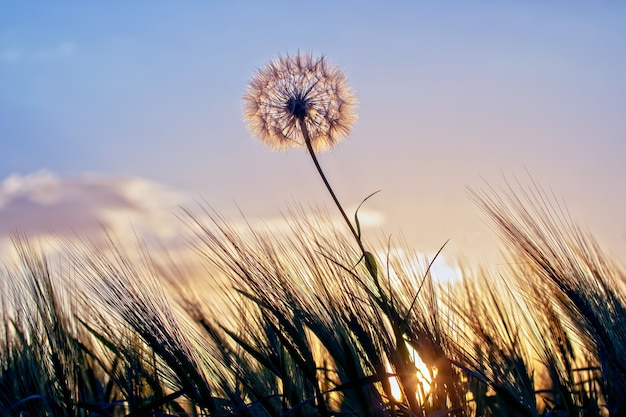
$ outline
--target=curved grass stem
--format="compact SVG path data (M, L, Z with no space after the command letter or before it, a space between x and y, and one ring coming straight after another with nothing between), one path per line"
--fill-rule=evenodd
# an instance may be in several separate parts
M346 214L342 206L333 190L322 169L317 158L314 150L312 146L309 134L304 118L300 118L299 125L302 132L307 149L314 163L316 168L322 179L334 202L355 239L364 257L366 252L360 236Z

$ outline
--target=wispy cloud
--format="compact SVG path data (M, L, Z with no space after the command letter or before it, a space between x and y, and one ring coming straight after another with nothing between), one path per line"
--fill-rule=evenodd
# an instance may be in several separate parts
M40 61L48 61L65 58L74 55L77 51L77 46L74 42L70 41L65 41L47 48L44 48L35 52L35 58Z
M11 234L20 233L35 238L54 236L68 238L78 236L91 239L103 236L105 230L112 231L119 237L125 238L148 234L166 238L176 233L179 222L172 213L185 200L185 196L167 187L141 178L131 177L111 177L92 175L85 175L63 178L49 172L39 172L27 175L15 174L5 179L0 185L0 238L6 243Z
M25 175L13 174L0 182L0 237L18 232L33 236L55 234L61 235L92 234L101 232L103 227L115 230L132 227L135 232L149 232L164 236L175 234L180 226L176 213L180 213L179 207L191 203L190 196L161 184L137 177L115 177L102 175L86 174L70 177L61 177L47 170ZM261 219L246 219L246 224L262 224L278 231L289 229L289 217L300 215L294 210L286 215ZM362 207L359 211L359 219L362 227L378 227L385 223L385 216L379 211Z
M64 41L59 43L43 47L34 48L32 47L7 47L0 49L0 62L12 64L23 62L49 62L70 57L76 54L78 50L78 47L76 43L72 41Z
M189 195L166 186L143 178L87 174L65 177L47 171L25 174L14 174L0 181L0 258L13 252L11 238L19 234L26 236L28 240L43 243L48 251L61 250L72 242L91 242L99 248L106 249L109 237L126 248L136 248L140 241L157 251L164 249L174 257L191 257L188 239L193 235L181 206L190 210L195 218L210 226L211 220L205 217L206 203L198 203ZM325 216L323 212L301 210L293 207L282 216L242 218L238 216L225 220L242 234L250 233L250 226L255 230L288 235L294 233L294 225L300 224L304 217L314 225L320 220L329 221L328 226L346 229L339 216ZM359 211L360 224L363 229L380 227L385 221L384 215L375 210L363 206ZM348 210L354 213L355 207Z

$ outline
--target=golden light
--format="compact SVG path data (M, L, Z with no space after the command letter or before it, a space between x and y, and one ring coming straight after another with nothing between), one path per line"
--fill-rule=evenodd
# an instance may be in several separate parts
M414 364L417 369L416 373L418 384L418 388L417 392L424 397L428 394L431 388L432 381L432 377L436 375L436 369L430 370L426 364L421 359L415 350L407 345ZM395 400L401 401L403 397L402 389L397 377L394 376L389 378L392 394ZM389 373L394 373L389 363L387 369Z

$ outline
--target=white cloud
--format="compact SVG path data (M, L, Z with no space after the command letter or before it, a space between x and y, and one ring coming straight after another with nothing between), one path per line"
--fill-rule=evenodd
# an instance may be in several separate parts
M102 236L105 229L113 232L119 237L150 234L159 237L172 236L180 223L172 213L178 205L185 202L185 196L167 187L141 178L131 177L110 177L98 175L83 175L72 177L61 177L49 172L40 172L27 175L14 174L5 179L0 185L0 237L6 238L14 233L21 233L31 237L44 237L48 236L69 237L77 236L91 238Z
M14 174L0 181L0 260L13 253L11 237L18 234L26 236L29 241L43 244L48 253L64 250L70 242L85 241L93 243L98 249L107 249L109 232L115 242L132 253L140 241L148 245L153 255L165 248L168 255L189 260L191 267L199 259L193 258L187 241L194 236L180 206L188 207L195 217L211 228L211 220L206 217L204 211L207 205L193 202L190 196L161 184L138 177L119 177L90 174L63 177L47 171L24 174ZM296 208L287 210L284 216L242 219L238 216L226 219L229 225L243 234L250 233L250 226L257 231L291 235L304 216L312 226L326 221L330 227L337 227L349 234L338 213L333 211L309 212ZM359 213L362 228L376 227L384 222L384 215L363 206Z
M359 209L358 206L347 207L346 214L353 217L357 209L358 208L358 219L361 227L379 227L385 225L386 221L386 214L379 210L369 208L365 206L361 206Z
M332 206L328 209L311 208L308 211L301 207L291 207L281 216L275 216L260 218L247 218L243 221L236 219L230 222L237 228L245 232L250 226L255 229L266 230L278 233L282 233L289 234L293 232L296 224L300 223L299 219L304 218L312 225L319 224L343 230L348 234L350 233L348 228L340 214ZM385 224L386 218L384 213L375 209L365 208L361 207L358 213L359 222L361 229L377 229ZM356 206L345 209L347 214L354 224L353 216Z

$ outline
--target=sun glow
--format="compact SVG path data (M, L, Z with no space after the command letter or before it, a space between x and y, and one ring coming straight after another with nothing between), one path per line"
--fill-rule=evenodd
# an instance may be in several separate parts
M417 395L418 399L425 399L431 388L433 378L436 377L437 371L435 368L431 369L425 364L414 349L407 345L416 369L417 385ZM393 376L389 378L392 394L395 400L400 401L403 399L404 395L399 380L397 376ZM389 373L394 374L390 364L389 363L387 367Z
M439 254L432 262L430 266L430 273L433 278L436 282L443 283L451 283L457 281L462 278L462 272L460 268L452 265L448 263L443 255Z
M428 274L434 282L440 284L450 284L461 280L463 276L463 272L461 268L453 265L446 260L445 256L441 254L416 254L408 253L402 249L394 249L390 254L379 252L379 259L386 260L390 263L389 274L390 281L400 285L402 280L399 276L422 278Z

